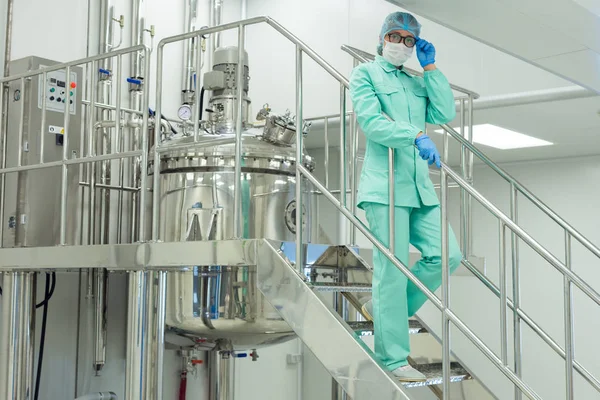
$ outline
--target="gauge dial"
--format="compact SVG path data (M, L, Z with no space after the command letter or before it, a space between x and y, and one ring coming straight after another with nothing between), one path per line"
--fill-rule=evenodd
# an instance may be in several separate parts
M178 112L178 116L181 120L186 121L190 120L192 115L192 110L190 106L188 105L183 105L179 108Z

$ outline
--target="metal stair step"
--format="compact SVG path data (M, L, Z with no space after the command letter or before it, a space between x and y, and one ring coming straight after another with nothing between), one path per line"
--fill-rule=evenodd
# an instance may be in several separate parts
M417 364L415 368L427 377L427 381L421 382L417 382L403 383L404 386L408 388L423 387L427 386L440 385L443 383L442 363L430 363L428 364ZM471 375L457 362L451 362L451 374L450 383L456 383L472 379Z
M308 285L316 291L323 292L349 292L353 293L366 292L371 292L372 288L371 284L360 284L354 283L345 285L338 283L308 283Z
M366 336L373 335L374 329L373 323L369 321L352 321L347 324L360 336ZM409 334L420 334L427 333L427 330L423 327L419 321L410 319L409 322Z

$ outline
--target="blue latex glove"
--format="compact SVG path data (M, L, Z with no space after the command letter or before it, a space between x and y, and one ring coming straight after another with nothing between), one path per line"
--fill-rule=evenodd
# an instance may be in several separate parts
M434 162L438 168L441 168L441 162L440 155L433 141L427 135L423 135L415 140L415 144L418 148L420 157L424 160L428 161L428 165L432 165Z
M427 66L435 63L435 57L436 53L435 48L431 43L423 39L419 38L416 43L417 53L417 57L420 63L423 68Z

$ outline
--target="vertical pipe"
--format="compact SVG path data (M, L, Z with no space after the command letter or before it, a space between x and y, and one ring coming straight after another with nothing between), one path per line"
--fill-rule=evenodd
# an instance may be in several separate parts
M40 136L40 156L39 160L40 164L44 162L44 147L46 127L47 111L47 96L42 96L41 118L40 131L42 133ZM44 86L43 89L45 93L48 89L47 88L47 82L48 78L47 76L47 72L44 72L42 76L42 81Z
M156 375L154 378L156 382L155 391L155 399L160 400L162 399L163 387L163 374L164 360L165 338L165 319L166 297L166 293L167 271L159 271L157 274L157 283L156 294L157 298L156 305L156 322L155 326L156 334Z
M122 55L117 56L116 85L116 90L115 119L117 122L115 126L115 152L118 153L123 151L121 125L120 123L121 119L121 102L122 82L123 76L122 72L123 66L122 59ZM123 189L118 192L117 214L120 222L117 225L117 243L122 244L122 222L124 194ZM119 159L119 180L121 188L122 189L124 185L124 159Z
M6 25L5 37L4 60L4 75L5 77L9 76L10 63L11 59L12 41L13 10L14 8L14 0L8 0L7 4ZM7 91L8 89L6 86L5 88Z
M442 356L443 378L443 400L450 400L450 322L447 312L449 309L450 296L449 298L450 284L448 238L448 215L447 202L448 180L447 175L445 170L448 157L448 133L444 131L443 154L443 166L440 171L441 205L441 243L442 275L442 303L443 307L442 318L442 343L443 351Z
M144 274L145 286L145 293L142 297L144 303L143 307L144 323L144 339L143 345L141 381L143 385L143 392L146 394L144 400L157 400L155 397L156 382L155 380L158 363L157 357L156 320L157 302L156 304L157 275L157 271L148 271Z
M3 116L0 122L0 133L1 157L0 164L2 169L6 168L7 144L6 142L7 138L7 129L6 122L8 117L7 110L8 106L4 104L7 96L5 91L8 91L8 86L2 81L2 88L0 88L0 103L3 108ZM5 183L6 175L1 173L0 182L0 221L4 221L5 190ZM4 247L4 223L0 223L0 248Z
M184 66L182 88L183 93L195 91L194 82L194 75L201 72L195 65L195 59L202 53L196 51L197 43L195 42L201 42L201 37L196 37L184 41ZM184 0L185 4L185 20L184 33L192 32L196 30L197 17L198 11L198 0Z
M209 400L234 400L235 378L235 357L230 351L219 352L215 350L208 353L209 363Z
M565 275L564 280L564 316L565 334L566 388L566 400L573 400L574 396L574 378L573 374L574 356L574 334L573 307L572 284L569 278ZM569 269L571 269L571 235L565 231L565 266Z
M96 93L97 89L96 84L97 70L97 61L91 62L90 77L91 82L90 89L90 102L88 110L87 143L88 147L88 156L92 157L96 155L95 146L94 147L95 142L96 132L95 128L96 116L95 110L96 106ZM96 186L96 163L92 162L88 168L88 180L89 184L88 195L88 244L91 245L95 244L95 204L96 198L95 194Z
M241 20L244 20L248 18L248 11L247 13L248 7L248 0L241 0Z
M298 45L296 48L296 137L296 166L302 165L303 161L303 67L302 50ZM302 175L299 168L296 168L295 196L296 198L296 266L298 273L302 274L304 268L303 237L303 218Z
M145 335L147 328L145 312L144 300L146 293L146 273L142 271L132 271L128 273L129 282L128 285L128 307L127 330L127 349L125 379L125 398L128 400L146 400L146 394L144 390L145 383L143 370L144 362L144 355Z
M152 212L152 241L158 240L159 236L159 218L160 196L160 165L159 161L154 163L152 192L153 190ZM156 92L156 115L161 115L162 109L162 93L164 62L164 47L159 45L157 52L157 66L156 83L157 87ZM160 155L159 151L161 146L161 141L160 129L155 129L155 143L154 160L160 160Z
M107 282L108 278L106 269L102 268L99 268L95 270L96 295L94 299L95 313L95 346L94 369L97 377L105 364L106 332L106 308L107 300L106 296Z
M34 369L33 356L35 311L34 296L34 272L3 272L2 277L3 299L2 306L0 330L0 397L4 399L17 400L28 400L33 392L33 373Z
M211 27L217 26L222 24L223 8L223 0L212 0L211 8L212 14ZM214 52L217 48L221 47L221 32L217 32L212 35L211 44L212 44L211 49L211 54L214 54Z
M325 151L324 161L325 177L325 186L329 191L329 158L330 154L329 147L329 139L328 130L329 118L326 117L324 120L324 129Z
M63 124L64 128L63 140L62 169L61 196L60 202L61 200L60 235L60 245L64 246L68 244L66 240L67 207L68 185L68 170L66 162L68 160L69 140L70 109L70 105L67 99L65 103L65 107ZM71 78L70 72L71 70L70 66L67 66L66 71L66 81L69 82Z
M341 400L341 395L343 392L340 386L333 377L331 380L332 387L331 385L331 400ZM340 315L342 315L342 309L343 295L340 293L334 293L333 298L333 307L336 312Z
M519 255L519 244L517 235L511 231L512 259L513 303L514 313L513 312L514 348L514 371L518 378L522 378L522 332L521 319L517 311L520 309L520 278ZM510 206L510 216L514 223L518 223L518 214L517 189L511 183ZM515 387L515 400L522 400L522 393L518 387Z
M340 143L339 147L340 183L340 205L347 209L346 171L347 169L346 158L346 146L347 142L346 131L346 88L342 83L340 86ZM339 244L346 244L348 239L347 224L346 218L340 213L339 216L339 236L340 234Z
M142 116L142 129L141 148L142 152L141 161L141 170L146 171L148 163L149 143L148 137L149 127L148 123L149 119L149 107L150 91L146 88L143 93L142 102L143 113ZM145 241L147 236L146 227L146 201L148 189L148 185L146 177L142 175L140 185L140 192L139 197L140 201L139 222L139 241ZM150 67L151 59L151 54L150 50L145 50L144 53L145 68L147 71ZM155 160L159 160L159 158L154 158ZM158 161L154 164L160 164ZM156 130L161 134L160 133L160 129Z
M132 9L131 13L132 17L131 28L131 45L135 46L143 44L143 38L145 26L144 9L145 9L144 0L132 0ZM145 71L144 71L142 62L143 52L138 52L132 55L131 64L131 77L136 78L144 77Z
M192 115L194 115L194 123L193 127L194 131L194 142L198 142L199 138L199 130L200 126L199 119L201 112L201 107L203 106L200 101L200 95L195 98L194 104L193 111ZM196 60L195 71L200 72L202 67L202 40L200 36L197 36L196 39Z
M508 366L508 359L507 320L507 304L506 271L506 251L505 228L505 224L499 220L499 266L500 304L500 314L501 318L500 322L501 338L501 358L503 365Z
M235 160L234 205L234 232L235 238L242 238L243 229L242 226L241 205L242 153L243 106L244 86L243 80L244 78L244 59L245 37L245 31L246 27L241 23L238 28L238 54L237 77L236 109L237 113L236 118Z
M6 144L7 134L8 112L8 99L9 87L6 82L2 82L0 97L0 103L2 107L2 114L0 130L1 130L0 139L2 143L2 168L6 168ZM13 18L14 0L8 0L7 4L6 25L4 53L4 66L3 77L9 76L10 70L11 53L12 47L12 28ZM6 175L2 173L0 180L0 221L4 221L4 209L5 187ZM0 224L0 247L4 246L4 224Z
M18 134L18 148L13 150L18 152L17 158L18 158L17 162L17 166L22 166L23 146L24 125L25 103L24 98L20 103L20 112ZM20 82L20 93L25 94L25 79L21 77Z

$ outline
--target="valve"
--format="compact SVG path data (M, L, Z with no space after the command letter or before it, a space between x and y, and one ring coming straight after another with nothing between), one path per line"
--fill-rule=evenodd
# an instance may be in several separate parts
M259 356L256 349L254 349L250 354L252 361L254 362L258 360Z

